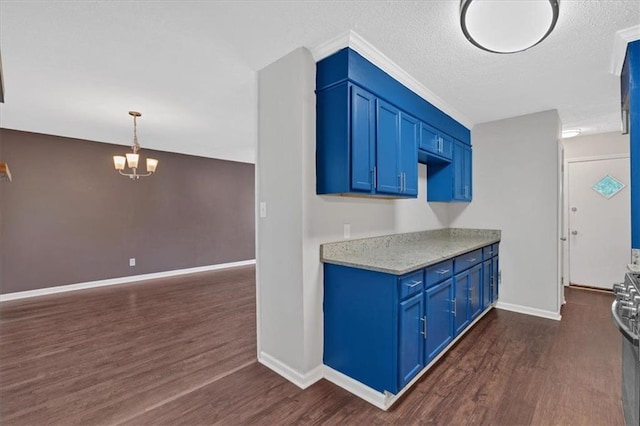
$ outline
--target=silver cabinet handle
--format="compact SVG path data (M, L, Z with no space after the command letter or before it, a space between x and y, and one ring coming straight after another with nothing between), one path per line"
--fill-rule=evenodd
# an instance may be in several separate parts
M452 300L453 307L452 312L454 316L458 315L456 313L456 299L454 299L456 298L452 299Z
M421 333L426 340L427 336L427 320L426 316L424 316L420 319L423 321L423 325Z
M467 259L467 262L471 263L476 261L478 259L474 258L470 258L472 259Z
M442 270L435 272L440 275L443 275L449 272L451 270L449 269L446 269Z
M408 288L413 288L423 283L421 282L423 281L415 281L410 285L408 285Z
M376 189L377 189L377 168L378 167L374 166L373 171L373 188Z

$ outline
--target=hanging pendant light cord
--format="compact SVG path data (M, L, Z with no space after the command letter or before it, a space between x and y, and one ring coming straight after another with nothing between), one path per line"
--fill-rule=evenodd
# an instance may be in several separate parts
M137 136L137 124L136 115L133 115L134 125L134 133L133 144L132 148L134 153L136 153L139 151L140 147Z

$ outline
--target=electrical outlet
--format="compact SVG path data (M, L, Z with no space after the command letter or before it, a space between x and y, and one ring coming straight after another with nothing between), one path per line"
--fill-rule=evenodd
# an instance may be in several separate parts
M130 258L129 261L129 266L132 267L136 265L136 259L134 258Z
M343 230L344 238L350 238L351 236L351 225L347 223L345 223L343 227Z
M259 214L260 218L266 218L267 216L267 203L265 202L260 202L259 205Z

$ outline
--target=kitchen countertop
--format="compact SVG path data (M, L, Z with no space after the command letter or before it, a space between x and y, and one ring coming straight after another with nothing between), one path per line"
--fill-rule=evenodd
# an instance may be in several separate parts
M320 245L320 256L322 262L400 275L425 267L456 256L500 241L502 232L498 230L451 228L425 231L327 243Z

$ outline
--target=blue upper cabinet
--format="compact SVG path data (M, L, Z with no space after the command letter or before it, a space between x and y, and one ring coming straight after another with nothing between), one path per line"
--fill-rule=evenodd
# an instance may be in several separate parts
M452 162L454 141L470 145L470 132L462 125L401 84L351 49L346 48L317 63L316 93L317 133L316 152L317 194L354 194L397 198L417 196L419 151L425 155L428 151L431 161ZM453 189L453 175L449 174L449 182L438 183Z
M375 98L369 93L357 87L351 87L351 185L351 189L361 191L372 192L374 188L374 175L375 159L374 155L375 131Z
M453 139L449 136L439 131L433 127L425 123L421 123L421 135L419 148L428 158L422 162L428 163L435 162L450 162L452 157L452 151Z
M400 134L399 157L399 171L401 174L401 190L404 195L417 197L418 189L418 167L417 148L419 137L419 122L414 118L407 114L400 112Z
M400 120L400 111L393 106L381 100L378 100L376 113L377 123L376 131L377 165L377 193L397 194L401 192L401 175L399 171Z
M453 141L452 159L451 163L442 162L438 163L429 163L427 170L427 201L434 202L470 202L472 199L472 150L471 146L456 140Z

